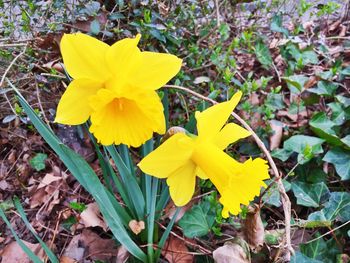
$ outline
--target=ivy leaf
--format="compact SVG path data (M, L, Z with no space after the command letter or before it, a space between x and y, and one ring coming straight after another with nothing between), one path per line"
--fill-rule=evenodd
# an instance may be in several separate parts
M204 201L197 205L193 206L191 210L185 213L179 222L180 227L183 229L184 235L190 238L203 236L209 233L210 230L214 223L216 214L214 209L211 209L211 205L208 201Z
M321 201L326 199L329 195L329 191L326 184L322 182L321 183L309 184L301 182L293 182L292 185L292 189L294 194L297 199L297 204L302 205L308 207L319 207Z
M282 24L282 16L280 15L275 15L274 17L273 15L272 21L270 27L271 30L275 32L283 33L286 36L290 35L289 34L288 30L283 27Z
M336 124L327 117L325 112L319 112L313 116L309 123L311 127L312 130L320 137L324 139L329 143L336 146L339 146L343 144L341 140L338 137L332 127Z
M341 140L346 146L350 147L350 135L348 135L343 138Z
M302 252L297 251L293 257L292 257L290 262L293 263L323 263L323 261L321 261L314 259L308 257L301 253Z
M39 153L37 153L29 162L32 168L36 170L36 171L40 171L45 169L46 165L45 166L45 161L47 158L47 154Z
M291 76L281 78L284 79L287 83L288 87L292 93L296 94L302 92L304 88L305 83L307 82L309 78L303 75L293 75Z
M344 150L340 148L335 148L327 152L327 154L323 157L323 161L328 162L333 164L335 168L337 173L341 178L343 180L349 180L350 178L350 151Z
M272 65L272 58L269 50L267 46L261 41L260 41L256 43L255 48L255 54L259 62L267 69Z
M318 58L317 54L314 51L310 50L305 50L307 51L303 51L301 55L302 55L303 64L305 65L308 64L318 64L319 61Z
M316 94L320 95L333 96L334 93L337 89L338 88L338 84L333 82L323 81L319 81L317 84L317 88L311 88L307 90L309 91Z
M311 159L314 155L318 154L323 153L322 144L325 140L315 137L303 135L296 135L289 138L289 139L284 142L284 147L283 147L286 151L299 153L298 154L298 160L301 164L305 163Z
M91 34L96 35L98 35L100 31L101 27L100 29L100 24L98 20L96 20L96 19L92 21L90 25L90 30Z
M334 192L332 193L331 193L329 201L327 202L322 210L315 212L310 214L308 218L309 221L334 221L334 220L342 222L346 222L346 221L350 220L350 193L344 192Z
M272 157L276 158L284 162L285 161L293 154L293 151L288 151L284 149L274 149L271 153Z
M336 262L336 258L338 253L340 253L339 249L336 244L334 239L328 240L327 242L325 241L321 238L318 239L308 244L302 244L300 245L300 249L301 253L310 258L313 260L316 260L325 263L331 263Z
M273 183L273 185L268 189L266 194L263 196L262 200L266 203L273 206L278 207L280 207L282 204L280 199L280 195L277 184L275 183ZM291 189L291 185L288 181L284 180L282 180L282 182L285 188L286 192L287 192ZM273 180L269 179L271 180L267 180L264 182L268 185L272 183L273 181Z

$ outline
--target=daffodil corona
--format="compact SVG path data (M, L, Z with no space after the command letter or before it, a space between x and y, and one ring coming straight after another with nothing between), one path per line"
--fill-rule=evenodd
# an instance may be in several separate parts
M154 131L162 135L165 131L165 122L162 103L156 91L177 74L180 69L182 60L173 55L153 52L141 52L137 46L140 39L140 34L133 39L129 38L121 40L110 46L88 35L79 33L75 34L65 34L61 41L61 51L66 69L73 79L59 102L55 121L62 124L77 125L86 122L90 116L91 122L90 130L103 145L120 144L137 147L152 137Z
M243 163L238 162L223 151L228 145L238 140L246 137L250 135L249 131L233 123L225 124L231 113L238 103L241 97L241 92L237 92L229 101L218 104L209 108L202 112L196 112L195 116L197 121L198 136L181 133L176 133L143 159L138 165L143 172L159 178L167 178L171 197L177 206L183 206L189 202L194 192L195 188L196 176L205 179L210 179L218 190L221 196L220 201L223 206L222 217L228 217L230 213L234 215L239 214L241 204L248 205L251 200L260 193L260 188L266 186L263 180L269 178L267 162L260 158L250 159Z

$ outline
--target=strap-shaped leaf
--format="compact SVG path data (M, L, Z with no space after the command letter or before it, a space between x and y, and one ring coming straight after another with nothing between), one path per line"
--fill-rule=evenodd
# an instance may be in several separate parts
M59 261L55 255L52 251L38 235L28 220L25 213L23 208L18 197L14 197L13 201L16 208L26 226L38 241L42 247L52 263L58 263Z
M44 123L37 115L18 90L14 87L12 83L7 80L9 84L17 94L21 105L35 127L41 135L50 146L53 149L73 175L79 182L94 198L98 204L101 212L115 237L130 253L145 263L147 259L145 254L130 237L123 225L122 220L123 214L119 214L111 201L107 189L102 184L93 170L85 160L79 155L62 143Z

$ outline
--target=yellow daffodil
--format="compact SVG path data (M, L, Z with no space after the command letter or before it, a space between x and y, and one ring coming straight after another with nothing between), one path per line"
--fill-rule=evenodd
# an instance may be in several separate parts
M76 34L65 34L61 41L61 51L66 69L73 79L59 102L55 121L62 124L75 125L85 123L91 116L91 125L90 130L103 145L118 144L124 144L135 147L139 146L147 140L151 138L154 131L162 135L165 131L165 122L162 103L155 90L159 89L179 72L182 60L173 55L153 52L141 52L137 46L140 39L140 34L133 39L129 38L121 40L110 46L88 35L78 33Z
M223 217L228 217L229 212L234 215L239 213L241 204L247 205L259 193L262 186L266 186L263 180L268 179L268 166L265 160L258 158L254 160L250 159L243 163L238 162L223 151L228 145L242 138L248 137L251 133L239 126L233 123L225 124L231 113L238 103L241 97L241 92L237 92L229 101L218 104L209 108L202 112L196 112L195 116L197 121L198 136L181 133L176 133L143 159L138 165L143 172L159 178L167 178L170 194L174 202L178 206L183 206L189 202L194 192L196 177L197 176L203 179L210 179L218 190L221 196L220 201L224 207L222 213Z

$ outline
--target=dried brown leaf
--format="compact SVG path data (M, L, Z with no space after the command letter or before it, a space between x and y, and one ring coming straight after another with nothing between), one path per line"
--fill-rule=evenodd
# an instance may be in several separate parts
M15 241L14 241L10 243L1 251L0 255L2 258L2 263L31 263L32 261L28 258L27 254L23 251L19 244ZM40 244L33 244L26 241L22 240L25 245L32 251L41 259L43 260L45 255L43 249L42 249Z
M250 261L249 257L243 248L238 244L231 242L226 242L224 246L218 248L214 251L213 252L213 257L215 262L218 263L250 263Z
M95 202L87 205L87 207L80 215L80 223L84 224L86 228L87 227L95 227L97 226L103 228L104 231L107 231L107 227L108 228L101 215L100 216L100 211L98 206L96 202Z
M65 260L75 260L80 262L83 259L87 259L89 258L93 260L108 261L112 259L113 257L117 256L118 252L115 241L111 239L104 239L95 233L89 230L84 229L82 233L76 236L74 236L70 243L65 250L63 254L66 258ZM69 262L75 262L73 261L66 261Z
M280 122L275 120L272 120L268 123L270 123L270 126L273 132L273 133L270 137L270 150L272 150L278 148L281 142L283 133L283 123Z
M47 174L46 174L42 180L37 188L38 189L45 187L56 181L61 180L63 179L60 177L54 176L53 173L49 173Z
M263 246L264 242L264 228L260 215L260 211L259 206L255 205L253 206L249 206L246 218L244 221L244 232L245 238L251 249L255 252L256 252L260 251Z
M120 246L118 249L116 263L126 263L128 260L130 255L129 253L124 246Z
M133 233L137 235L144 229L145 229L145 225L144 221L131 220L128 225L129 225L129 226Z
M193 255L189 253L188 249L183 241L173 236L170 236L163 250L162 249L162 254L169 263L191 263L195 260Z

